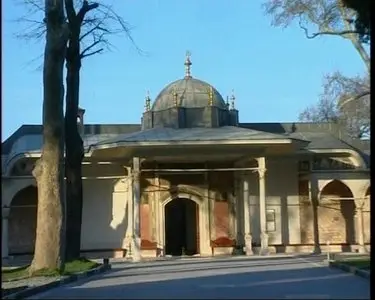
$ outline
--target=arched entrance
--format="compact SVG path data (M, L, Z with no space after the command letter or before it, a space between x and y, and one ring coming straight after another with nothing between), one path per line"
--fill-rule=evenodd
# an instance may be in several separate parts
M199 212L197 203L187 198L176 198L165 205L165 254L168 255L178 256L183 255L193 255L199 253Z
M350 245L355 244L355 227L354 223L355 205L353 195L349 187L339 180L333 180L324 187L321 192L321 201L319 205L319 227L323 241L329 241L332 243L346 244Z
M10 208L8 224L8 240L9 254L30 254L34 252L36 234L37 212L37 188L34 186L29 186L17 192L11 203Z

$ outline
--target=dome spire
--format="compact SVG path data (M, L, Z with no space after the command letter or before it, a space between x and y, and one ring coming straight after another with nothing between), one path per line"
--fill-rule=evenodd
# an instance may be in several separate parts
M185 65L185 78L191 78L191 66L192 64L190 59L191 53L190 51L186 51L186 57L184 65Z
M235 110L235 98L236 100L234 93L234 89L232 89L232 94L230 98L231 102L230 108L231 110Z
M145 112L150 111L151 107L151 102L150 93L148 89L147 92L145 100Z

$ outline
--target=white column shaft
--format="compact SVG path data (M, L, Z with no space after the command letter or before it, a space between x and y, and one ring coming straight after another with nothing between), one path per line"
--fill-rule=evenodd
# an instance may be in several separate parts
M265 159L266 158L262 157L258 159L258 163L259 171L258 169L259 177L259 201L260 219L260 223L261 243L261 253L265 254L268 253L268 237L266 225L266 204L265 175L266 171L265 164Z
M133 250L133 260L137 261L141 259L140 254L141 249L140 248L141 244L140 227L140 200L141 196L140 187L140 161L138 157L134 157L133 160L133 182L132 186L133 192L133 231L134 235L133 242L134 245Z
M134 233L134 228L133 223L134 225L133 216L133 209L134 211L133 202L133 180L131 172L131 168L128 168L128 174L129 178L128 185L128 228L128 234L129 240L133 237Z
M250 255L253 254L252 247L251 225L250 218L249 196L249 184L248 175L244 174L243 177L243 201L244 221L244 231L245 251L246 255Z

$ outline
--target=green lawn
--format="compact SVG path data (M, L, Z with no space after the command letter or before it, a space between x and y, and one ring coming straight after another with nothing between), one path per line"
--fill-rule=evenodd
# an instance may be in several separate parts
M89 270L94 268L98 266L99 264L95 262L83 258L81 259L66 263L64 272L60 275L58 271L44 271L42 270L33 276L50 276L69 275ZM17 280L29 277L28 270L28 266L25 266L17 268L2 268L2 282L12 280Z
M359 269L368 270L370 269L370 263L371 261L369 257L365 257L363 258L350 258L338 261L340 263L359 268Z

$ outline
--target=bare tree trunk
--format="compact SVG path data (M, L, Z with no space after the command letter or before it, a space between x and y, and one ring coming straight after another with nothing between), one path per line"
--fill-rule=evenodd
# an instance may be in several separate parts
M82 175L82 162L84 154L83 142L79 133L77 121L79 101L80 73L81 62L80 55L80 49L79 34L76 33L77 28L71 31L71 36L67 53L67 72L66 83L67 87L66 102L65 125L66 137L65 135L66 151L66 170L67 214L67 237L66 258L68 261L80 258L81 230L83 202ZM70 27L74 26L74 24L70 24Z
M97 3L89 4L87 0L83 1L81 9L76 13L72 0L64 0L66 10L69 23L70 35L66 58L67 66L67 72L66 83L67 87L65 121L65 128L66 134L65 138L66 150L66 156L65 160L66 164L67 220L67 236L66 259L70 261L80 258L81 230L82 221L83 199L82 176L82 161L84 157L84 151L83 142L79 133L77 121L79 102L80 74L81 65L80 38L82 23L87 12L98 7Z
M63 269L64 263L65 233L65 211L64 188L64 130L63 107L64 94L63 77L63 69L66 52L66 47L68 32L64 18L63 0L45 0L46 41L44 58L43 79L44 96L43 103L43 142L42 155L33 170L33 174L37 181L38 193L37 225L34 257L29 270L31 274L42 269L59 270Z

